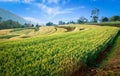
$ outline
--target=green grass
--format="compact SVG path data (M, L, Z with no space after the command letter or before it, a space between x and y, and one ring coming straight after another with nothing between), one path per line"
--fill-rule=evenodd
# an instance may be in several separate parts
M12 30L9 32L14 32L24 30L24 28L17 28Z
M20 36L18 35L2 35L1 37L0 35L0 39L9 39L13 37Z
M77 26L76 24L75 28L76 26L79 30L81 27L86 29L82 31L66 32L68 33L50 35L41 37L37 37L25 39L17 40L10 41L0 42L0 74L1 76L5 75L7 76L8 75L13 76L20 75L24 76L24 75L43 76L69 76L74 72L80 69L80 67L84 65L89 61L91 61L95 59L101 50L105 48L107 45L111 44L119 29L115 27L111 27L103 26L105 27L97 26Z
M120 21L115 21L117 22L106 22L94 23L90 23L91 25L95 25L108 26L115 26L120 27Z

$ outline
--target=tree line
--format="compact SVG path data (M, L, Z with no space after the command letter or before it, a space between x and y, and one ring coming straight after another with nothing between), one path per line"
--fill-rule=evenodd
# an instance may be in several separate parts
M116 21L120 21L120 16L115 15L117 16L113 16L110 18L106 17L102 17L101 22L109 22Z
M40 25L36 24L37 25L32 24L28 23L20 24L19 22L11 20L12 19L7 20L3 20L2 16L1 18L0 16L0 29L7 29L16 28L20 28L31 27L35 27L36 25L36 28L40 27Z
M100 10L96 8L91 11L91 15L90 18L91 16L91 21L88 20L88 19L83 16L79 18L75 21L71 21L73 20L66 22L62 20L57 23L59 24L58 25L73 24L81 24L90 23L105 22L111 22L120 21L120 16L116 15L117 16L113 16L109 18L107 17L101 17L103 18L99 19L99 14ZM23 25L17 22L10 19L11 20L8 20L4 21L1 16L0 19L0 29L6 29L13 28L17 28L32 27L36 27L37 28L41 26L41 25L36 24L36 25L29 23L27 23L23 24ZM48 26L52 26L57 25L57 24L54 24L53 22L49 22L44 25Z
M10 19L11 20L5 20L7 21L2 20L2 17L0 17L0 29L4 29L15 28L20 28L21 26L22 25L17 22Z
M83 16L78 19L76 20L78 21L70 21L66 22L62 21L62 20L58 22L58 25L73 24L79 24L92 23L97 23L98 21L101 22L111 22L120 21L120 16L116 16L118 15L114 16L113 16L109 18L107 17L103 17L99 20L96 19L97 18L99 17L95 17L95 19L93 18L92 21L88 21L88 19ZM46 22L46 26L51 26L56 25L52 22L48 22L47 24Z
M70 24L78 24L91 23L105 22L109 22L120 21L120 16L116 15L117 16L113 16L109 18L107 17L102 17L99 21L99 16L100 10L96 8L91 11L91 16L90 16L92 20L91 21L87 21L89 20L83 16L81 17L76 21L71 21L67 22L61 21L58 22L59 25ZM56 25L54 23L50 22L49 22L45 24L47 25L46 26Z

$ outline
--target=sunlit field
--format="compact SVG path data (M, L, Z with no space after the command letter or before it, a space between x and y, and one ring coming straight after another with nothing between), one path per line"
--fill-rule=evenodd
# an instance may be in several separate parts
M47 76L45 75L52 76L69 76L73 73L81 68L82 66L87 64L88 63L92 63L99 53L109 45L111 45L119 30L119 28L115 27L104 26L86 25L70 25L71 27L75 27L75 29L69 32L64 32L68 29L62 28L59 29L64 31L62 33L58 33L55 29L55 27L42 27L36 32L30 32L28 31L33 29L19 29L25 32L19 32L19 30L13 31L8 33L11 34L11 35L16 33L19 34L24 34L28 35L34 33L38 34L35 36L28 38L14 39L16 40L6 39L5 41L1 41L0 44L0 65L1 63L0 70L0 74L3 75L28 75L34 75ZM44 30L44 32L39 32L42 30ZM41 34L44 34L44 36L41 36ZM49 33L46 31L50 31ZM40 36L37 35L39 35L40 33Z

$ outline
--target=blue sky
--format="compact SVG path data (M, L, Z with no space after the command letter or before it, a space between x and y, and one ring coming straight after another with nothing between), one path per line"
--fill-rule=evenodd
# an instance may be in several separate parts
M0 8L2 8L10 11L32 22L41 24L45 24L45 23L50 21L56 23L61 20L66 21L66 22L71 20L76 21L79 17L83 16L89 19L90 21L91 10L95 8L96 8L100 9L100 13L99 17L105 16L110 17L114 15L120 15L120 0L0 0Z

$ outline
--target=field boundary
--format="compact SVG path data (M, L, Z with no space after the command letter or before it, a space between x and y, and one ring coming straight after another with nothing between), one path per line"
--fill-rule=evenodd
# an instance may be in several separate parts
M115 43L115 42L119 36L120 34L120 29L116 35L113 40L111 40L108 42L108 45L105 47L104 50L99 52L98 57L92 62L92 64L91 63L88 63L80 68L78 71L75 72L71 76L95 76L97 72L97 69L102 65L104 65L106 63L106 60L108 58L109 54L112 51L111 49L112 49L112 48ZM110 42L111 42L111 43ZM109 44L110 43L110 44Z

